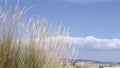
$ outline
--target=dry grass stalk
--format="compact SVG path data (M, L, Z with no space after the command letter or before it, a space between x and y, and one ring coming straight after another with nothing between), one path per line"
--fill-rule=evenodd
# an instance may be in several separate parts
M23 17L24 15L28 9L29 8L25 8L21 9L19 7L19 3L18 3L15 8L14 10L9 7L5 7L5 10L1 8L0 11L0 25L2 25L0 28L1 28L0 39L0 68L59 68L63 68L63 61L60 59L64 57L68 44L65 43L64 38L59 38L62 36L68 36L68 31L67 33L66 27L63 32L61 32L59 27L57 31L53 31L52 28L50 28L46 20L45 19L41 19L39 18L35 19L32 17L29 18L27 22Z

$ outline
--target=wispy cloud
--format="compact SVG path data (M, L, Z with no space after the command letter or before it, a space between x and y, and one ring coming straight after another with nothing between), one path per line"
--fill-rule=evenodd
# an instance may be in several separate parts
M79 4L88 3L99 2L103 2L112 1L110 0L65 0L68 2L81 3Z
M89 50L87 49L96 50L120 50L120 39L115 39L117 38L113 39L105 39L97 38L93 36L81 37L77 37L63 36L60 36L56 37L46 37L46 40L49 44L52 40L53 44L55 42L60 42L60 46L61 44L62 46L61 41L65 43L64 44L68 45L69 48L69 46L74 48L74 47L79 49L83 49L87 50L85 49ZM31 40L23 40L24 43L29 41ZM36 42L38 42L39 38L36 38Z
M74 46L77 46L79 48L86 48L84 49L88 48L91 49L95 49L98 50L96 49L100 50L98 49L102 50L100 49L105 50L116 50L120 49L120 39L103 39L97 38L93 36L88 36L84 38L76 37L62 37L65 39L66 43L70 43Z

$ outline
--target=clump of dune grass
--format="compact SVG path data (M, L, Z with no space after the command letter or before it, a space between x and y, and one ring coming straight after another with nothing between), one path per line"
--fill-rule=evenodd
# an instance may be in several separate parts
M58 29L53 30L52 26L50 27L45 19L41 18L35 18L32 16L25 19L25 13L30 10L27 10L30 8L26 8L20 9L19 6L19 2L14 8L14 10L12 7L8 6L7 7L5 3L5 8L2 8L0 5L0 68L62 68L64 67L64 63L62 59L61 61L61 58L64 58L65 54L66 54L67 46L71 45L69 43L65 43L65 39L61 37L65 37L68 36L68 30L65 28L62 33L59 26Z

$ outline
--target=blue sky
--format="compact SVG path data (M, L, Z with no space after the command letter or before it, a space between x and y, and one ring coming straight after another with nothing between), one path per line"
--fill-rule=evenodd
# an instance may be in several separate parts
M69 27L70 31L70 40L72 39L76 40L73 43L76 41L77 41L77 45L75 42L75 46L79 46L83 45L83 47L79 47L78 50L78 55L74 57L77 59L87 59L91 60L108 61L115 61L119 62L120 60L120 21L120 0L20 0L20 7L22 8L26 6L27 7L33 6L33 8L28 11L26 17L28 17L32 15L35 17L39 16L47 19L50 25L52 23L53 25L58 26L60 22L61 24L62 22L62 26L66 26ZM16 2L16 0L10 0L14 5ZM83 43L81 43L81 41L86 41ZM98 46L97 48L95 47Z
M72 36L79 37L84 37L88 36L88 35L97 37L102 38L120 38L119 25L120 25L119 21L120 22L120 4L119 6L120 1L114 0L110 0L106 1L102 0L103 1L97 0L92 0L94 1L86 0L84 3L84 0L77 0L73 1L65 0L47 0L21 0L21 7L26 6L28 7L32 5L35 6L27 13L30 15L38 16L39 14L41 17L45 17L49 22L50 23L55 23L53 24L57 25L62 22L62 25L70 28L70 32Z

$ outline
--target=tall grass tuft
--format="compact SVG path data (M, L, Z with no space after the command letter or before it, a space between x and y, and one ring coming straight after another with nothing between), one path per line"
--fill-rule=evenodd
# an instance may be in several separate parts
M7 7L5 3L5 8L2 8L0 5L0 68L62 68L64 67L64 63L62 59L61 61L61 58L64 58L65 54L66 54L67 46L71 44L67 43L66 44L64 37L68 36L68 31L66 28L62 33L60 29L60 28L53 30L54 29L50 27L45 19L35 18L32 16L25 19L25 13L30 10L27 10L30 8L26 8L20 9L19 6L19 2L14 8L14 10L12 7L8 6Z

